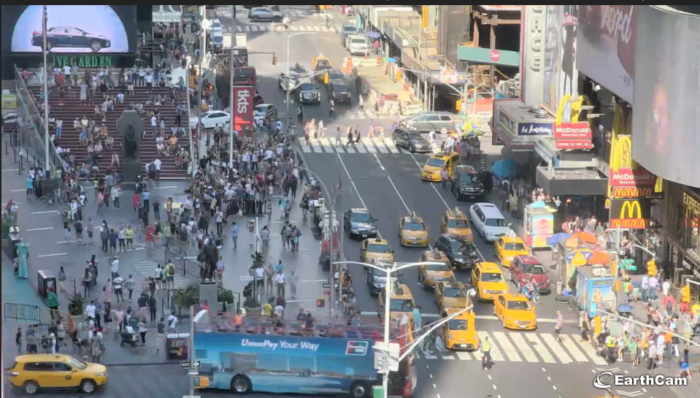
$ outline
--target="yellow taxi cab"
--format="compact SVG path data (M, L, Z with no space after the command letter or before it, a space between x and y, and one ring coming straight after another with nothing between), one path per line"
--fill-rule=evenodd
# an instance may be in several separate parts
M496 295L508 293L508 286L503 275L501 270L497 264L490 262L480 262L472 269L471 276L473 285L477 291L477 297L479 301L493 301Z
M380 238L371 238L362 240L360 258L362 262L372 262L388 264L393 264L394 262L393 250L391 250L387 241Z
M448 321L442 328L442 336L447 349L452 350L456 350L475 351L479 349L480 343L475 324L475 315L473 311L466 311L461 314ZM443 318L448 317L461 310L458 308L448 308L442 314Z
M453 167L460 164L460 158L458 153L453 153L449 154L445 153L437 153L429 157L422 169L421 174L421 179L425 181L436 182L442 182L442 171L447 170L448 178L451 174Z
M509 268L514 257L520 255L529 255L530 253L522 239L515 237L516 238L508 237L501 237L494 242L494 251L495 257L499 259L504 267Z
M316 80L321 81L327 83L328 78L328 74L322 72L327 71L325 72L332 70L332 65L329 59L322 54L319 54L318 56L312 59L312 67L313 71L316 76Z
M446 281L451 281L455 280L455 276L447 256L442 252L435 250L427 250L422 254L420 261L423 262L432 262L443 263L439 265L420 265L418 268L418 281L426 290L434 287L436 283Z
M34 394L42 390L55 390L78 389L81 393L90 394L95 392L98 388L107 384L108 380L107 369L104 365L80 361L70 356L61 354L34 354L16 356L14 364L10 370L6 372L8 379L13 386L21 389L28 394Z
M325 65L332 67L330 60L321 53L318 56L313 58L312 61L312 68L316 69L315 68L320 65L327 66Z
M393 321L400 319L405 313L412 322L413 316L413 310L416 306L414 299L408 286L397 282L392 286L389 305L390 307L390 316ZM380 313L384 314L384 305L386 301L385 296L385 292L383 289L378 298Z
M463 240L469 243L473 243L473 235L470 227L468 218L462 211L457 208L453 210L447 210L441 219L441 233L449 235L456 239Z
M519 294L505 293L497 296L494 300L494 314L502 323L505 329L526 330L533 330L537 328L537 321L534 307L530 303L528 299L523 295Z
M461 309L466 307L469 300L468 297L468 289L464 283L457 281L448 281L446 282L440 282L435 285L435 301L439 309L443 311L448 308L457 308Z
M399 232L400 244L403 246L426 247L429 245L428 240L428 231L423 219L419 217L413 211L410 216L401 218L399 222Z

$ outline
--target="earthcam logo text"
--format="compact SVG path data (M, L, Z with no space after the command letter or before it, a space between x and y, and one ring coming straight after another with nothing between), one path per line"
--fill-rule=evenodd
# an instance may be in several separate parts
M680 377L670 377L662 375L645 375L634 377L632 377L620 374L614 374L608 371L609 372L603 372L597 375L593 382L594 387L601 389L608 389L614 386L687 386L687 379Z

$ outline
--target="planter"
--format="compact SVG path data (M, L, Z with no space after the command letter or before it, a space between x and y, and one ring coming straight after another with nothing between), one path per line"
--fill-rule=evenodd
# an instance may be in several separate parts
M70 319L73 321L76 328L82 323L85 321L85 314L80 314L82 315L70 315Z
M257 307L243 307L246 313L246 315L250 315L253 314L257 315L261 314L262 310L263 307L261 306Z

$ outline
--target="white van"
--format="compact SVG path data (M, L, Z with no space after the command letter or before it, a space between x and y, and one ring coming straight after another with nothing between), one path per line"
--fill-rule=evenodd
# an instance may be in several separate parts
M369 43L367 37L362 35L349 35L346 40L346 47L351 55L368 55L370 50L369 47Z
M470 220L476 229L485 241L493 242L500 238L509 235L511 225L507 222L497 207L491 203L478 203L471 206L469 211L470 215Z

